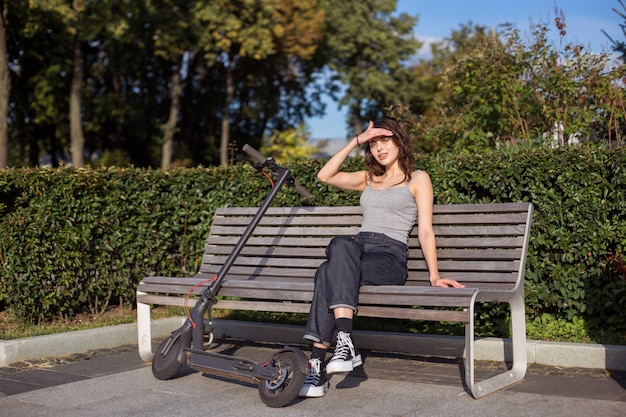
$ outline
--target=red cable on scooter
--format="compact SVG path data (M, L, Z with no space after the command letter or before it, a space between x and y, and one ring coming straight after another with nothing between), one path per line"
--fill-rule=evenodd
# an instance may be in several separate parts
M189 309L188 304L189 296L192 294L195 289L211 281L216 281L217 279L217 275L215 275L215 276L209 279L202 281L194 286L186 295L185 300L185 311L187 315L187 316L191 323L193 328L195 329L196 328L196 324L191 315Z

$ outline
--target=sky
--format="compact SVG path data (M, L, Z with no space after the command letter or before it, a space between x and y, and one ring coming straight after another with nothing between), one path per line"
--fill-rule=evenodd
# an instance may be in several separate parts
M610 41L602 31L606 32L615 40L625 40L620 25L625 21L612 10L615 9L624 12L618 0L532 0L480 0L476 1L464 0L399 0L397 11L419 16L414 31L416 36L424 45L418 56L426 56L430 43L437 42L449 36L454 29L459 29L461 25L470 23L488 27L497 27L502 23L510 23L519 29L523 37L533 24L547 24L549 28L554 29L555 6L564 13L567 33L565 41L585 46L595 52L611 52ZM338 109L336 102L328 101L325 116L306 120L312 139L345 138L348 134L345 121L347 108Z

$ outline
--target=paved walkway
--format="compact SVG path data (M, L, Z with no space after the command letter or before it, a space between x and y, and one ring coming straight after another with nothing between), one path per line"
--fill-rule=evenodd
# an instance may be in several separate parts
M284 409L267 408L259 398L256 384L233 381L200 373L184 367L179 378L168 381L160 381L153 377L149 366L141 362L134 345L41 361L16 362L0 370L0 417L40 416L79 417L90 416L223 416L306 416L321 415L344 416L551 416L624 416L626 408L626 372L611 372L595 369L578 369L531 365L525 378L521 383L478 400L473 399L464 387L462 362L458 359L368 351L363 351L364 365L348 375L335 375L331 380L331 388L323 399L297 399ZM281 346L225 340L220 347L243 357L260 361ZM477 372L478 379L488 375L498 366L490 362L480 362Z

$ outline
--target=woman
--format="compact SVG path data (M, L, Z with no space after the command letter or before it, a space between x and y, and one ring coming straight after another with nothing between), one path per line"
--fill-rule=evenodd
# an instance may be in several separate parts
M335 237L326 249L328 260L321 265L316 274L314 293L304 338L313 342L308 374L298 395L305 397L322 397L330 386L326 374L349 372L362 364L362 359L351 339L352 319L357 310L359 288L363 285L403 285L407 275L407 243L409 234L417 221L420 244L428 267L431 286L463 288L463 285L454 280L440 277L438 272L434 232L432 225L433 191L429 175L425 171L415 170L409 137L396 121L386 119L371 123L365 131L353 138L324 165L316 176L320 181L342 189L362 191L360 202L363 210L363 220L359 234L353 238ZM365 146L366 171L344 172L339 169L354 147ZM331 361L324 367L325 353L336 330L337 342Z

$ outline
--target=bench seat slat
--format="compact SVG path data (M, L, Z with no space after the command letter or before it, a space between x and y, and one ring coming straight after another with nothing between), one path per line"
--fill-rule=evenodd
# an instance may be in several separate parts
M422 294L435 296L470 297L475 293L475 290L465 288L459 289L431 287L423 287L400 285L387 285L383 286L361 286L361 293L378 294ZM313 283L309 281L301 281L293 280L288 282L253 280L248 281L234 280L226 280L222 283L224 288L264 289L271 290L291 289L299 291L305 291L312 292L314 287Z
M520 248L508 249L493 249L438 249L437 252L438 260L452 259L459 260L466 260L470 259L479 260L504 260L519 261L522 252ZM419 249L415 257L422 258L423 255ZM409 256L409 259L414 259L414 256Z
M359 316L404 319L460 322L469 322L469 313L466 311L448 311L425 309L415 309L369 306L359 307ZM221 299L215 304L215 308L236 310L259 311L277 312L300 313L308 313L309 309L308 303L233 300ZM152 295L144 295L137 300L143 303L150 304L167 305L181 307L185 307L185 299L180 297L172 297ZM193 305L193 299L189 304Z
M359 310L366 305L389 306L404 306L411 307L415 306L426 307L459 308L469 308L470 304L470 299L466 297L441 297L421 295L386 295L369 294L359 297ZM255 290L231 288L224 288L223 297L244 297L250 299L311 302L312 292L298 292L271 290Z
M138 290L148 292L173 292L174 289L182 289L176 293L185 293L198 284L207 279L211 278L211 274L207 274L205 279L195 278L155 277L147 277L138 285ZM281 277L269 275L265 276L247 277L243 278L240 276L229 274L223 284L225 286L229 286L236 285L232 283L258 282L261 284L246 284L249 285L277 285L281 286L290 285L299 285L304 283L310 287L312 284L309 277ZM516 275L508 273L505 277L501 274L491 274L477 273L473 274L463 273L458 274L450 274L446 276L462 281L473 288L470 283L474 282L483 283L484 286L492 288L497 285L505 286L509 288L516 282ZM411 287L422 287L431 288L426 273L421 280L409 278L406 283L402 288ZM381 291L385 291L388 286L381 286ZM200 286L197 292L201 292L204 286ZM367 287L363 287L361 291L366 291Z
M257 300L253 301L245 300L235 300L223 299L217 302L215 308L237 310L260 311L275 312L298 313L309 313L310 303L281 302L263 301Z
M371 317L390 318L416 320L443 321L467 323L470 321L470 317L469 312L465 311L438 310L432 309L416 309L400 308L386 307L364 306L359 308L359 316Z
M469 323L469 311L460 311L425 309L414 309L389 307L363 306L359 308L359 316L368 317L391 318L399 319L416 320L444 321ZM308 313L309 309L308 304L298 303L288 303L282 302L278 303L258 301L243 301L221 300L217 302L216 307L227 309L277 312Z
M313 279L316 269L299 270L295 273L293 268L285 271L278 268L255 270L250 274L250 269L231 268L228 277L244 280L251 279L271 279L282 280L294 278ZM510 284L516 282L518 278L518 274L509 272L495 272L491 271L485 272L451 271L446 271L445 277L457 280L466 284L473 283L485 283L491 289L494 283L505 283ZM426 286L430 285L428 272L425 270L410 270L406 285L413 283L418 283ZM204 271L207 276L216 274L219 270L219 266L214 266L211 268L206 268Z
M185 306L185 297L176 296L178 297L172 296L157 295L151 294L144 295L137 295L137 302L146 304L165 305L183 307Z
M474 272L478 271L511 272L518 272L520 264L518 262L506 261L502 262L498 261L469 261L465 260L459 261L455 261L443 260L438 263L440 273L446 273L449 271L461 271ZM424 269L426 268L425 261L424 264Z
M149 277L145 277L138 285L137 289L143 291L154 291L155 286L166 285L178 286L183 287L192 287L203 282L205 280L200 278L194 277L178 277L156 276L151 276Z

